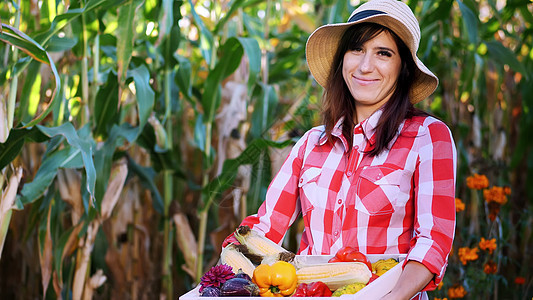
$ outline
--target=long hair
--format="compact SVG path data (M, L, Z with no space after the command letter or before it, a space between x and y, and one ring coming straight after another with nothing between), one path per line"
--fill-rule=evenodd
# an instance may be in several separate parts
M346 30L341 39L331 67L325 91L323 97L323 121L325 125L325 134L329 142L333 142L332 131L337 121L343 116L342 132L348 143L349 151L352 147L354 126L355 102L344 80L342 72L343 66L343 59L346 52L356 49L377 36L382 32L389 32L397 45L402 64L397 82L391 98L384 104L382 114L376 127L374 144L367 153L372 156L376 156L386 149L393 138L404 119L417 115L426 115L423 111L415 109L409 100L409 92L415 77L416 67L410 51L403 41L392 31L386 27L373 23L362 23L350 27Z

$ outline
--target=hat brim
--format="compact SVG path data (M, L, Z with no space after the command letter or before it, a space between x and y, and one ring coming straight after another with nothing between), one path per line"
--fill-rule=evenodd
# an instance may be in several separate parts
M322 86L326 87L332 64L340 41L344 33L349 27L360 23L367 22L376 23L384 26L395 32L410 49L417 68L415 76L415 81L409 94L411 103L415 104L429 97L436 89L438 85L438 79L420 60L416 55L416 51L417 47L412 40L410 32L401 21L387 14L378 14L350 22L324 25L315 30L310 36L306 44L306 58L310 72L318 83Z

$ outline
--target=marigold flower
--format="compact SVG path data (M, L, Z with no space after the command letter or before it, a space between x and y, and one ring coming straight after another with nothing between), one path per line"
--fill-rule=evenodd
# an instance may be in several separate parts
M463 248L459 248L458 252L459 258L463 265L466 265L468 261L473 261L477 260L479 256L478 255L477 253L479 249L477 247L473 248L465 247L461 247Z
M490 202L489 204L488 202L489 215L490 216L488 216L491 221L495 221L496 218L500 211L501 206L502 205L496 202Z
M465 203L459 198L455 198L455 202L456 212L460 212L464 210L465 210Z
M494 238L487 240L486 239L482 237L479 243L479 247L481 250L488 251L491 255L496 248L497 248L496 239Z
M497 265L494 261L490 260L484 265L484 272L487 274L496 274L497 272Z
M503 187L493 186L495 187L489 188L491 189L486 189L483 191L483 195L487 203L494 202L495 202L502 205L506 203L507 201L507 197L505 191Z
M515 278L515 284L520 285L526 284L525 283L526 279L524 277L520 276L519 276Z
M507 195L510 195L511 193L511 188L506 186L507 187L502 188L504 189L504 193Z
M448 289L448 297L452 299L463 298L467 293L463 286L459 285L459 286L452 287Z
M484 175L475 174L466 178L468 188L478 190L480 190L488 187L489 183L488 178Z
M441 290L443 286L443 281L441 281L437 286L437 290Z

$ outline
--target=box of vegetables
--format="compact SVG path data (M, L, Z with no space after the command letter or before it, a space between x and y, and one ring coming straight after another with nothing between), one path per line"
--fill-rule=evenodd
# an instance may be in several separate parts
M230 244L223 249L219 263L204 274L199 285L194 289L181 296L178 300L200 300L208 298L220 298L226 300L245 297L249 298L272 297L336 297L358 299L378 299L392 289L399 277L402 269L401 262L405 259L405 255L365 255L348 246L341 249L334 255L294 255L270 240L244 226L238 228L235 233L235 237L239 240L239 245Z

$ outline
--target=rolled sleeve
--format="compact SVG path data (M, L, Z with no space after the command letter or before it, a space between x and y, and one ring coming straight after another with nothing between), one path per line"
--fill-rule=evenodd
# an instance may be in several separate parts
M419 137L419 149L418 164L414 176L415 212L414 235L411 241L411 247L404 264L409 260L418 261L428 268L436 276L422 291L434 290L441 281L444 275L455 232L455 189L456 167L456 151L451 133L447 126L438 120L427 125L426 132Z

